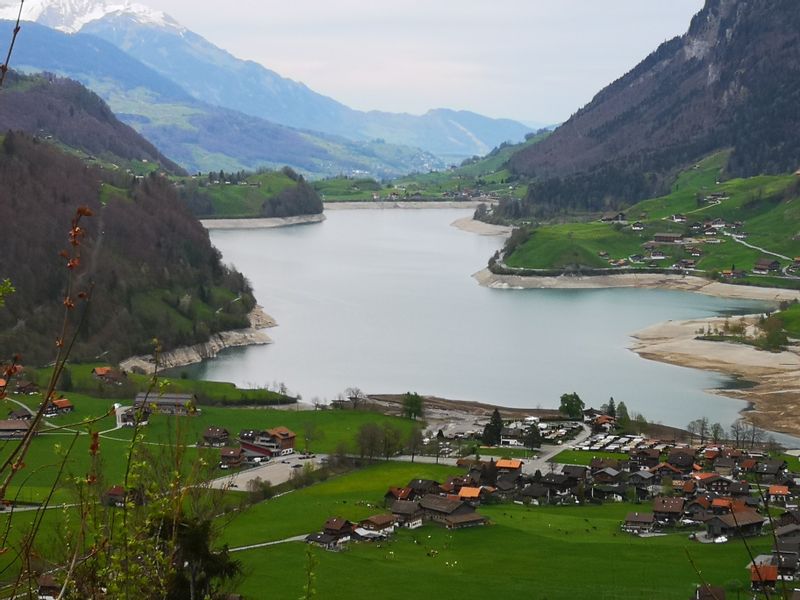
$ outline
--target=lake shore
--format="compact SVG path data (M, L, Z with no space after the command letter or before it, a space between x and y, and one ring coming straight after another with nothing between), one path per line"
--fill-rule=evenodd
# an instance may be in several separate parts
M495 236L506 236L510 235L513 228L511 226L495 225L476 220L473 217L469 216L458 219L450 225L463 231L480 235Z
M762 351L744 344L698 340L696 332L701 328L721 326L725 318L709 318L684 321L670 321L651 326L633 334L634 342L629 348L644 358L690 368L709 370L743 379L755 385L744 389L714 389L712 393L749 402L752 408L744 411L742 415L762 429L800 436L800 420L796 419L800 408L800 349L793 348L777 353ZM751 327L758 316L745 317Z
M325 210L337 210L370 209L377 210L384 209L474 209L480 204L485 204L489 201L469 200L471 201L401 201L331 201L323 203Z
M645 273L640 274L632 273L592 276L527 277L511 275L496 275L486 268L472 275L480 285L497 289L583 289L628 288L662 289L694 292L722 298L744 299L771 302L789 301L800 298L800 291L775 288L765 288L721 283L694 276Z
M272 343L272 339L262 330L277 326L277 322L263 310L262 306L256 306L249 314L250 328L213 333L207 342L173 349L162 353L159 358L158 371L185 366L200 362L206 359L216 357L220 351L229 348ZM151 354L130 357L120 362L119 367L124 371L151 374L156 370L155 357Z
M308 224L321 222L325 220L325 215L321 213L313 215L303 215L281 218L247 218L225 219L201 219L200 222L207 229L227 230L236 229L266 229Z

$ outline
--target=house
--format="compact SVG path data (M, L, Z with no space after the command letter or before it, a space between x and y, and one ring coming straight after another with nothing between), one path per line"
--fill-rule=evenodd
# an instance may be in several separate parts
M662 497L656 497L653 502L653 512L657 521L664 522L674 523L680 519L683 514L685 502L684 498Z
M51 417L69 413L74 410L74 405L68 399L61 397L63 398L57 398L50 401L44 411L44 416Z
M454 500L431 494L422 497L419 503L425 517L430 520L445 524L447 518L474 513L474 508L466 503L458 500Z
M655 249L650 252L650 254L648 258L651 260L662 260L666 259L666 255L663 251L658 249Z
M626 499L628 489L625 485L601 484L600 485L596 485L591 488L591 497L596 499L605 500L610 500L616 502L621 502Z
M575 486L579 482L586 480L588 476L588 468L584 466L576 465L564 465L562 468L562 474L566 476L575 482Z
M284 426L280 426L274 428L260 431L248 430L241 431L239 440L242 447L250 454L270 457L274 455L284 456L293 453L296 439L296 434Z
M359 524L360 528L379 533L384 535L388 535L394 532L396 519L393 515L377 514L362 520Z
M779 574L777 565L767 564L753 564L751 567L751 588L756 591L768 589L774 589L777 582Z
M572 487L570 479L567 475L559 473L547 473L541 478L540 483L551 491L551 494L560 494L562 495L568 493Z
M760 482L761 481L774 481L782 472L786 467L786 462L779 460L763 460L758 462L753 470Z
M732 475L733 471L736 466L736 462L733 458L724 456L720 456L714 460L713 465L714 470L721 475L728 476Z
M693 478L697 481L698 489L723 494L727 494L732 481L719 475L718 473L704 473L693 474Z
M695 258L701 257L702 255L702 251L700 248L696 247L692 246L694 247L690 247L686 248L686 252L691 256Z
M407 486L412 490L415 496L421 497L430 494L438 494L441 490L441 484L438 482L433 480L419 479L414 479L409 482Z
M391 512L398 526L401 526L410 529L415 529L422 526L424 514L419 502L398 500L391 505Z
M766 258L762 258L757 261L753 268L753 273L760 274L767 274L771 272L780 272L780 264L777 260Z
M622 530L629 533L638 534L652 532L655 526L655 518L653 513L628 512L623 525L622 526Z
M9 413L9 420L18 420L27 421L33 418L33 414L29 410L25 408L20 408Z
M223 447L228 441L229 437L229 433L227 429L214 426L207 427L202 436L204 445L214 447Z
M600 221L606 223L625 223L625 212L610 212L602 215Z
M539 483L531 483L522 490L519 495L520 499L524 502L525 501L541 503L549 499L550 489Z
M622 474L620 471L609 467L596 472L593 475L594 482L600 484L612 484L617 483L621 480Z
M220 461L219 466L223 469L239 468L243 464L245 456L245 452L243 448L223 447L220 450Z
M389 488L384 497L384 506L390 506L395 502L399 500L406 501L412 500L414 497L414 492L412 488L408 487L393 487L395 486Z
M95 367L91 373L94 378L102 382L107 384L120 386L127 380L127 376L125 372L108 366L103 367Z
M46 573L39 576L37 580L38 590L38 598L41 600L54 600L60 596L62 586L56 582L52 575Z
M704 229L703 234L705 236L708 238L712 238L716 237L718 233L716 229L712 227L707 227L709 228Z
M146 406L139 411L132 407L128 407L120 412L120 422L123 427L135 427L137 424L137 419L139 425L147 425L149 421L149 417L151 413L150 409Z
M485 495L484 488L480 487L462 486L458 493L459 500L475 504L479 503Z
M0 420L0 440L20 439L24 437L30 428L31 424L28 420Z
M654 241L657 243L680 243L683 239L683 234L679 233L656 233L654 236Z
M306 543L312 544L327 550L335 550L338 546L336 537L325 533L312 533L305 538Z
M741 497L746 497L750 496L750 492L749 483L746 481L733 481L728 488L728 494L734 498Z
M169 415L180 416L187 416L199 414L199 409L196 408L198 401L195 394L180 394L176 393L152 395L145 393L138 393L134 401L134 409L141 409L147 408L152 412Z
M28 395L35 394L39 392L39 387L34 383L30 381L26 380L19 380L16 384L15 389L15 393Z
M769 502L774 505L785 506L788 498L790 497L790 492L788 486L782 485L769 485L767 496Z
M631 473L628 478L628 482L629 484L639 488L644 488L653 484L654 482L654 474L647 470L639 470Z
M687 449L681 449L677 448L670 451L667 458L667 463L677 469L682 473L690 473L694 467L695 455L694 451Z
M644 228L644 224L639 221L637 221L631 225L631 230L634 231L643 231L645 227Z
M707 584L703 584L698 587L690 600L726 600L726 592L724 588L712 586Z
M476 512L470 513L452 515L448 515L444 520L445 527L448 529L459 529L468 527L481 526L487 524L487 519L483 516Z
M660 450L653 448L642 448L633 451L629 454L631 469L645 469L653 467L659 464L660 457L661 453Z
M119 485L115 485L108 489L103 495L102 502L105 506L114 507L124 507L127 494L123 486Z
M349 541L355 528L353 523L348 520L337 517L333 517L326 521L323 527L323 533L332 536L336 539L336 543L341 545Z
M655 477L654 483L661 483L662 479L666 477L670 477L674 479L681 479L684 475L683 471L672 465L667 463L661 463L655 467L650 468L649 470Z
M761 533L764 522L764 517L753 511L746 510L722 515L715 515L709 518L706 522L706 527L708 535L715 538L721 536L732 537L738 535L744 537L758 535Z
M523 463L523 461L515 459L499 459L495 464L499 474L504 473L512 473L516 475L521 474Z
M682 214L673 214L670 218L673 222L678 223L684 223L688 220L687 219L686 215Z

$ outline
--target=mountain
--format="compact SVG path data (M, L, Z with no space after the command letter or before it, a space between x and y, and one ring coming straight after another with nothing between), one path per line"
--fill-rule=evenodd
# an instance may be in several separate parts
M444 165L432 155L418 149L377 142L355 142L338 137L295 130L235 111L217 107L195 100L179 86L107 42L90 35L65 33L29 22L24 27L14 51L12 67L30 72L47 71L74 78L98 93L118 116L151 141L166 154L191 171L256 169L289 165L305 173L318 176L345 173L369 173L378 177L394 176L412 171L427 171ZM0 20L0 36L6 35L14 24Z
M727 148L733 149L723 175L738 176L794 171L800 163L800 26L800 13L792 0L707 0L706 5L693 19L687 33L666 42L628 73L604 89L542 143L524 149L510 159L509 166L516 174L540 180L531 188L520 215L535 214L534 205L573 210L601 210L666 192L676 173L712 152Z
M530 128L513 120L493 119L465 111L437 109L420 116L373 111L356 111L333 99L315 92L303 84L284 77L254 62L241 60L180 25L168 16L140 5L99 0L28 0L24 6L23 17L69 33L80 32L103 38L183 88L197 100L262 118L278 124L340 136L356 142L366 142L378 139L389 143L417 147L452 161L483 154L505 141L521 141ZM8 6L0 9L0 18L14 19L19 6L6 0Z
M220 253L212 247L207 231L189 212L185 202L180 200L171 181L154 174L138 180L121 171L88 166L78 158L21 133L8 132L0 143L0 219L12 225L0 240L0 253L4 258L0 278L10 278L17 291L6 297L6 305L0 312L0 345L7 354L19 352L27 363L42 364L52 359L64 312L64 293L71 294L79 314L83 309L77 293L93 289L83 328L72 354L72 360L90 360L102 355L109 361L152 351L152 339L157 337L166 349L209 340L210 333L248 326L247 312L256 304L244 276L222 265ZM81 259L75 270L69 271L59 252L69 247L70 222L79 206L86 206L95 214L82 220ZM75 273L71 292L65 292L69 272Z

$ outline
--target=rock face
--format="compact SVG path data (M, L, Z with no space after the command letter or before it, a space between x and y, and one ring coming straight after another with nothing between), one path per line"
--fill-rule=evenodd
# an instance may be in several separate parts
M203 360L216 357L223 349L253 345L260 345L272 343L271 339L262 329L278 325L273 318L262 311L261 307L257 306L249 315L251 327L247 329L228 331L212 334L208 342L175 349L164 353L159 358L158 371L201 362ZM125 371L147 374L152 374L156 368L155 360L153 355L132 356L120 362L120 368Z
M734 148L728 168L732 174L744 176L794 171L800 159L800 113L796 110L800 99L800 12L793 0L707 0L706 5L693 19L687 33L664 43L631 71L599 92L594 99L542 142L521 151L511 159L511 168L521 174L540 177L563 177L629 161L639 171L660 173L690 164L699 157L717 149Z

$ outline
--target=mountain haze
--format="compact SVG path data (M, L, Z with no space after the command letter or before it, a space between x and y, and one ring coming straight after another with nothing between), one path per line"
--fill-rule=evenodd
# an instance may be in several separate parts
M177 84L198 101L227 108L293 128L316 131L360 142L383 140L388 143L420 148L448 160L457 160L485 153L505 141L521 141L530 128L518 122L506 119L493 119L466 111L434 109L421 116L373 111L366 112L354 110L333 99L313 91L303 84L284 77L253 61L240 60L162 13L137 4L96 0L27 0L23 14L24 18L69 33L88 33L104 39ZM0 9L0 18L14 19L17 7L12 4Z

